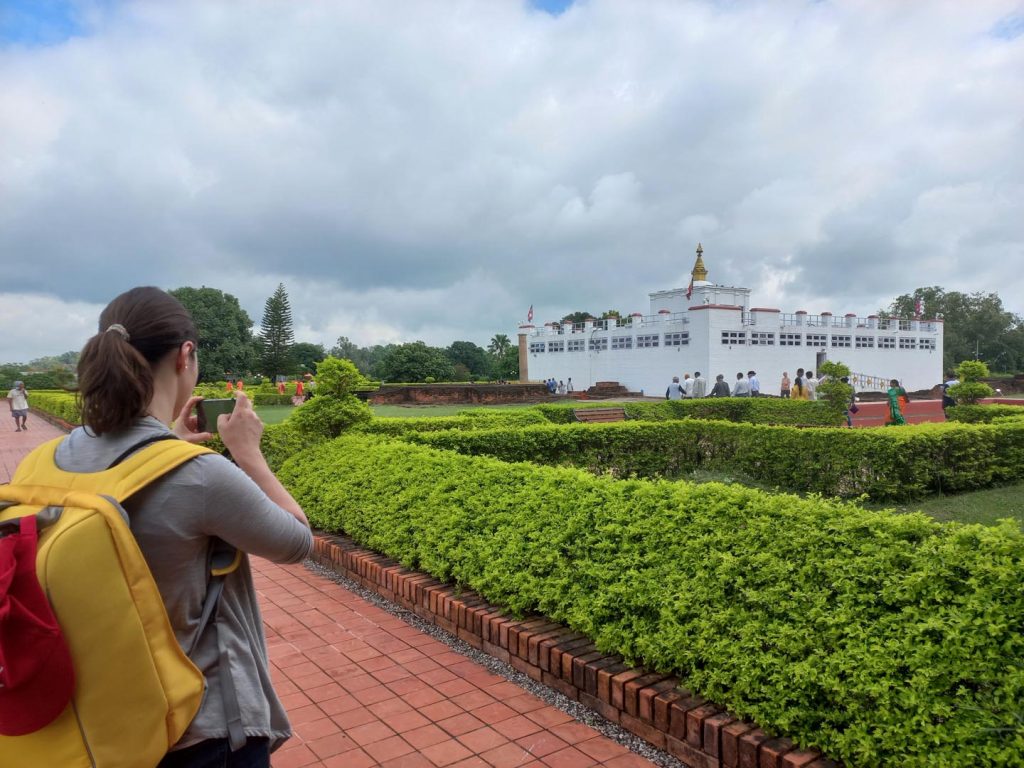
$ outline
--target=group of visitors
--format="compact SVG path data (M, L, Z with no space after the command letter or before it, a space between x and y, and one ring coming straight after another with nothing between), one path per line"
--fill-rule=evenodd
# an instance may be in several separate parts
M805 372L804 368L798 368L795 378L791 381L787 372L783 373L780 386L781 396L784 398L813 401L817 399L817 389L820 379L815 378L814 372L809 370Z
M567 379L567 383L561 380L557 381L552 377L545 381L545 385L549 393L552 394L564 395L568 393L572 393L574 389L571 377Z
M715 383L709 392L707 386L707 382L697 370L692 377L687 372L681 383L678 376L673 377L672 381L666 389L665 397L670 400L689 399L708 397L760 397L760 384L755 371L751 370L745 376L742 372L736 373L736 382L732 390L724 379L724 374L717 375Z

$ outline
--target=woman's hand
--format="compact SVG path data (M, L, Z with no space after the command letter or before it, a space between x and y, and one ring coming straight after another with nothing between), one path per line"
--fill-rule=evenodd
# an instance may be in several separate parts
M240 463L255 454L261 456L260 441L264 427L262 420L255 412L249 399L244 392L237 392L234 410L229 414L223 414L218 417L218 431L226 447L236 461Z
M200 396L194 396L189 399L175 419L173 433L178 437L190 443L199 443L209 440L214 436L209 432L198 432L198 418L192 412L196 404L204 399Z

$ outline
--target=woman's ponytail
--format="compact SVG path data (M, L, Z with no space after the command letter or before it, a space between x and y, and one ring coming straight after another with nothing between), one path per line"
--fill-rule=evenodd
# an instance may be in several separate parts
M82 351L78 365L78 390L83 424L96 435L123 430L146 413L154 392L154 367L159 361L186 341L197 342L195 327L186 309L172 296L157 288L144 287L131 290L115 298L101 314L99 332L88 341Z

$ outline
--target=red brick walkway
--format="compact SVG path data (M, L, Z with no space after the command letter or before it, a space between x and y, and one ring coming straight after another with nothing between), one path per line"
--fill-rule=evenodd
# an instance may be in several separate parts
M391 768L584 768L601 764L617 768L648 768L653 764L601 734L382 609L301 565L281 566L253 558L253 566L264 619L275 686L288 711L296 735L273 756L273 768L323 767L362 768L379 765ZM28 433L14 433L13 419L0 420L0 482L7 482L18 461L35 445L63 433L31 415Z

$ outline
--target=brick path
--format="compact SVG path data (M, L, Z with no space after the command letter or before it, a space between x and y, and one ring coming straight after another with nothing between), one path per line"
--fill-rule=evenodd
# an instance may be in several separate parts
M653 764L583 724L351 592L299 565L282 566L253 558L253 568L264 619L275 686L288 711L296 735L272 757L273 768L368 768L376 765L399 768L579 768L604 764L613 768L648 768ZM30 413L28 432L15 433L12 418L0 419L0 482L7 482L19 459L37 444L63 433Z

